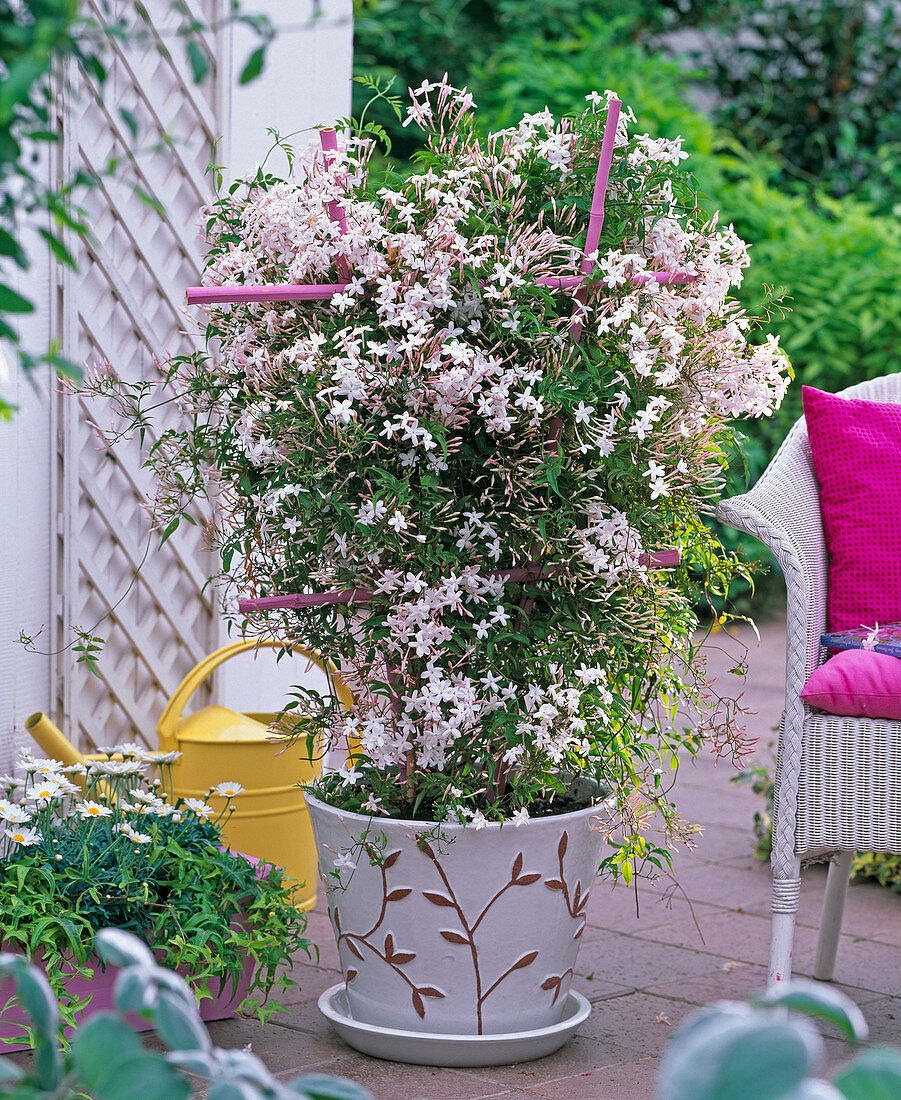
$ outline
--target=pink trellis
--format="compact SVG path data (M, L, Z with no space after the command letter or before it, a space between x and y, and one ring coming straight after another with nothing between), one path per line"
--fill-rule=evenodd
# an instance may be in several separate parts
M604 207L622 102L613 98L609 103L595 179L586 238L579 275L536 278L535 283L549 289L575 289L570 335L577 341L582 331L581 312L591 285L588 276L593 266L591 255L597 249L604 220ZM343 256L337 263L342 282L330 284L280 284L251 286L188 287L186 295L188 305L239 304L290 301L330 300L346 288L352 276L347 261ZM275 609L292 609L339 604L368 603L377 595L370 589L354 588L330 592L289 594L240 600L238 607L242 613ZM524 582L550 578L563 571L561 566L543 566L533 552L533 558L523 567L489 571L487 576L513 582ZM698 277L683 272L655 272L630 276L634 285L656 282L660 285L687 284ZM640 564L650 569L671 568L679 564L680 554L677 549L641 554ZM321 129L320 140L326 166L332 163L337 147L337 135L335 129ZM328 213L343 235L347 231L345 212L338 201L328 203ZM556 420L550 423L548 446L555 447L562 425ZM528 611L529 600L522 610Z

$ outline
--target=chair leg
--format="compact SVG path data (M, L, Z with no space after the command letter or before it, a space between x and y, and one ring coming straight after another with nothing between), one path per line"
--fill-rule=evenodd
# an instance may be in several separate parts
M792 970L792 955L795 924L800 892L800 865L797 860L794 868L795 874L790 878L774 878L772 897L772 924L768 982L768 988L778 987L790 981Z
M849 880L853 852L840 852L830 864L820 926L813 976L820 981L831 981L833 977L844 906Z

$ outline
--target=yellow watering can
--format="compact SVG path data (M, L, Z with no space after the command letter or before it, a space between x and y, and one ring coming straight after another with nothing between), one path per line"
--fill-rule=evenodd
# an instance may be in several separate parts
M308 813L298 784L308 783L321 774L322 758L307 756L302 740L288 747L274 744L268 729L278 713L238 713L223 706L209 705L185 717L183 711L193 693L218 666L236 654L261 646L275 647L282 644L274 640L249 639L228 645L205 658L187 675L172 696L157 724L160 752L179 751L183 755L171 765L172 797L205 799L219 812L225 799L207 793L221 782L234 781L246 789L233 802L234 811L222 827L223 841L232 849L262 858L283 868L287 876L299 882L295 896L299 908L310 909L316 903L317 855ZM25 726L47 754L68 764L92 758L79 753L45 715L37 714L28 719ZM332 664L300 645L292 645L292 654L302 656L327 674L343 707L353 706L353 696Z

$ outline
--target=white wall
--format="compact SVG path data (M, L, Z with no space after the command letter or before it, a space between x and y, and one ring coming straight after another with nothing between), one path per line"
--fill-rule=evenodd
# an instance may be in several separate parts
M51 706L50 658L27 653L17 640L21 629L33 634L43 629L35 644L40 651L52 649L51 568L52 536L51 525L50 472L53 453L50 383L45 370L25 376L17 366L15 353L6 341L0 348L0 396L20 408L10 423L0 420L0 773L9 770L17 745L23 743L23 722L28 715ZM51 332L52 270L45 246L34 232L23 240L33 264L27 273L6 266L4 273L13 286L36 303L36 312L24 316L19 326L23 347L34 353L47 348ZM49 177L50 163L44 155L33 170Z
M256 0L252 10L268 15L279 33L267 52L266 68L257 80L240 87L236 80L254 40L250 29L235 26L232 37L232 80L225 83L231 98L231 129L224 144L227 170L232 179L255 171L273 143L266 128L276 129L283 137L294 133L297 145L303 144L317 125L331 123L350 114L352 55L352 0ZM285 165L274 158L269 162L275 174L283 170Z
M352 0L324 0L318 5L308 0L258 0L254 9L268 14L279 33L267 52L267 66L257 80L240 88L236 80L252 43L252 35L244 28L235 28L231 48L232 80L225 84L231 99L231 128L223 143L223 162L231 179L254 172L273 144L267 128L275 129L283 136L295 134L293 141L298 147L315 136L315 127L350 115L352 60ZM325 679L315 671L305 672L306 661L284 659L276 664L271 648L234 657L218 672L213 696L218 703L243 711L278 711L292 686L300 683L323 691ZM285 170L284 161L274 154L268 163L275 174Z
M0 773L11 769L15 747L32 743L23 733L24 719L33 711L50 709L54 695L49 657L27 653L16 640L21 629L33 633L45 627L37 648L52 649L51 625L56 611L51 606L56 546L50 485L57 452L51 392L54 383L45 378L25 379L6 347L9 368L6 379L0 365L0 394L21 409L10 424L0 422ZM269 48L267 66L259 79L244 87L237 87L237 76L255 40L245 28L233 28L223 47L223 118L230 120L219 155L232 177L253 170L271 143L265 128L270 125L285 133L333 121L350 113L352 44L352 0L256 0L249 8L269 14L279 33ZM284 666L276 672L268 651L255 662L250 656L217 686L227 704L243 709L278 709L287 686L299 679ZM31 350L45 349L57 329L57 272L39 242L33 247L34 265L19 280L19 290L37 303L38 311L22 321L23 344ZM171 288L179 298L183 287Z

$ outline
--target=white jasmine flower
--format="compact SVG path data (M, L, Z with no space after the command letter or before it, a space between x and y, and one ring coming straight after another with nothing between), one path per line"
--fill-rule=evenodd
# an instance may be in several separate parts
M526 823L530 820L530 816L526 807L522 807L511 815L510 819L517 828Z
M481 830L489 824L488 820L481 811L476 810L472 815L470 824L477 830Z

